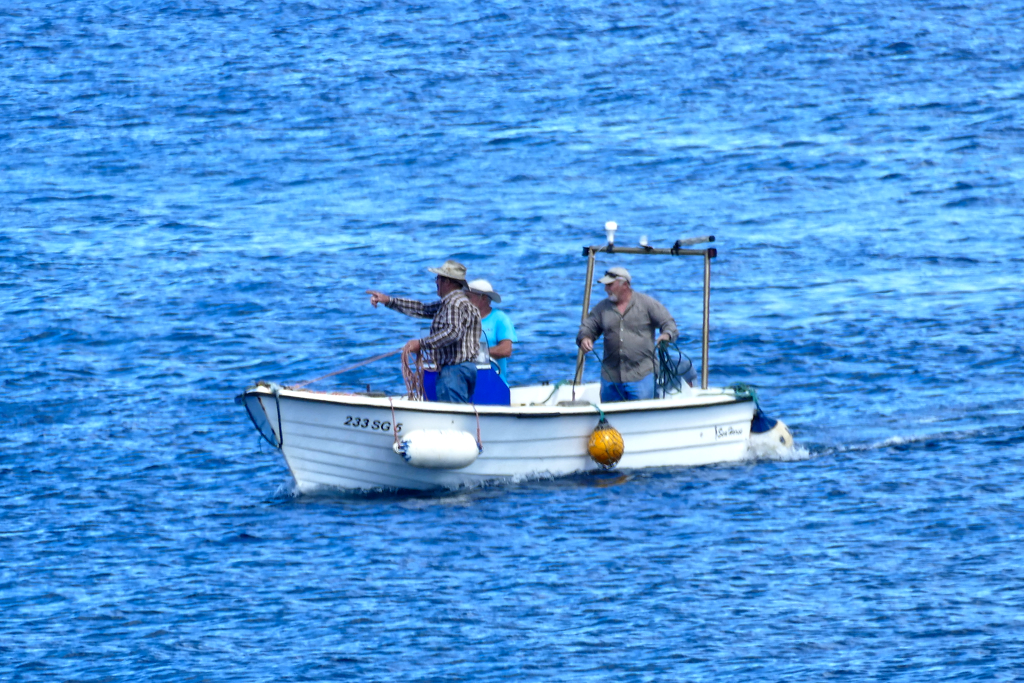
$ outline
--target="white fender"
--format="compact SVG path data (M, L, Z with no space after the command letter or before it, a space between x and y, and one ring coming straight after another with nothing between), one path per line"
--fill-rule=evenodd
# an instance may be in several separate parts
M404 436L393 448L409 464L416 467L431 469L461 469L473 463L481 452L480 448L474 435L460 430L415 430Z

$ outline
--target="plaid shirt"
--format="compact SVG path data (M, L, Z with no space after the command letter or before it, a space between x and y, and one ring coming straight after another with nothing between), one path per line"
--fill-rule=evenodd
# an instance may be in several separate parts
M387 307L413 317L433 318L430 335L420 340L421 346L427 353L427 357L438 367L475 361L478 353L481 333L481 320L478 309L467 298L464 291L457 290L450 293L440 300L429 304L406 298L391 297Z

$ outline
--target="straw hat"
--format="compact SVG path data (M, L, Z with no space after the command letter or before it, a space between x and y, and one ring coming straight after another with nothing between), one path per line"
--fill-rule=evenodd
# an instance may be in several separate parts
M428 271L447 278L465 283L467 270L463 264L453 260L448 260L439 268L428 268Z
M500 295L496 292L494 290L489 281L482 279L476 279L478 280L470 281L467 285L467 290L474 293L484 295L491 299L492 301L500 303L501 299Z

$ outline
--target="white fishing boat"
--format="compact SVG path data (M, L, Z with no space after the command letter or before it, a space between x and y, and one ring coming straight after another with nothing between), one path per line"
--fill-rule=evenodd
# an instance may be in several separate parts
M673 249L615 248L612 223L607 245L583 249L588 259L583 315L587 315L596 255L600 253L695 256L704 258L704 329L700 388L679 382L657 399L601 404L599 383L581 384L584 357L580 352L574 381L507 389L499 404L452 404L365 393L323 392L259 381L237 398L262 436L282 453L300 492L322 487L362 490L460 488L498 482L561 476L612 466L623 470L702 465L738 461L747 457L754 420L755 437L788 446L792 440L782 422L755 420L756 402L748 390L708 387L708 347L710 267L715 248L691 249L685 247L715 240L712 236L677 242Z

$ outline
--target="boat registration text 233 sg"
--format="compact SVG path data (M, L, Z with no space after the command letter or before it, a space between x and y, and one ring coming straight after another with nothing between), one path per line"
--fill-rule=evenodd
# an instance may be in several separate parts
M368 418L362 418L355 416L346 416L344 425L356 428L385 431L392 431L392 423L389 421L371 420ZM402 428L402 424L398 423L394 426L396 432L401 432Z

